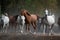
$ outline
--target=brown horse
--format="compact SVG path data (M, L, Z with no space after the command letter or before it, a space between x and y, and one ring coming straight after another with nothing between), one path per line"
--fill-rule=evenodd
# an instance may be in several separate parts
M27 31L30 31L29 25L32 24L33 27L35 32L36 32L36 30L37 24L36 24L39 17L39 16L34 14L30 14L27 10L23 9L22 11L21 9L21 15L25 16L25 19Z
M17 25L17 21L18 15L14 15L16 16L9 16L9 20L11 20L9 22L12 27L16 30Z

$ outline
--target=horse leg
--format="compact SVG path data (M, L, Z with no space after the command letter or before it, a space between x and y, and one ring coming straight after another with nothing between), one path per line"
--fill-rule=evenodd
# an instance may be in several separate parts
M23 33L23 32L22 28L23 30L22 26L23 28L22 24L20 28L21 28L21 33Z
M45 24L43 24L43 34L45 34L46 28Z
M44 25L46 26L45 30L46 34L48 31L48 25L46 24Z
M24 26L20 25L20 32L23 33L22 28Z
M32 25L34 29L34 35L36 32L36 27L34 22L32 22Z
M18 30L19 26L20 28L19 23L17 23L17 29L16 27L17 31L18 33Z
M8 30L10 28L11 30L12 25L9 21L9 25Z
M49 35L51 35L51 24L49 27Z
M36 33L37 28L37 24L38 23L34 22L35 28L34 29Z
M18 29L18 23L16 23L16 32L19 32L17 31Z
M5 24L3 26L3 31L4 33Z
M24 29L23 30L24 26L24 22L22 25L22 26L21 30L22 28L21 33L23 33Z
M15 23L12 23L12 25L14 32L16 32L15 27Z
M21 24L18 24L19 31L20 33L21 28Z
M53 23L51 26L51 31L50 29L51 33L53 33L52 29L54 25Z
M6 32L8 32L9 23L7 23Z
M53 34L52 33L52 29L54 25L53 23L51 26L50 24L50 27L49 30L50 28L49 35Z
M13 22L12 24L12 28L15 32L15 26L14 28L15 24Z
M15 33L17 28L17 23L15 23Z
M26 24L27 33L28 31L29 33L30 27L29 29L29 24Z
M2 33L3 31L2 32L3 28L2 30L3 26L3 25L4 24L0 25L1 29L0 27L1 31Z

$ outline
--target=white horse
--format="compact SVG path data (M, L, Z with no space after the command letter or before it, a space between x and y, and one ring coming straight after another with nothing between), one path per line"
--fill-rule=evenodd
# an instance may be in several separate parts
M25 23L25 17L20 15L19 17L18 15L17 22L19 23L21 31L22 34L24 30L24 28L23 30Z
M44 23L46 20L47 25L45 26L49 25L49 30L50 28L49 32L49 35L51 35L53 26L54 26L55 20L55 15L53 14L52 16L50 11L50 15L48 15L48 10L46 8L45 13L46 11L44 19L45 19ZM44 29L43 33L45 34L46 28L44 25Z
M48 15L47 13L47 20L50 27L49 28L50 30L49 35L51 35L53 26L54 26L55 22L55 15L54 14L52 15Z
M9 26L9 17L3 14L2 14L2 19L4 24L3 24L3 30L6 27L6 30L7 30L7 27ZM7 27L6 26L7 26Z

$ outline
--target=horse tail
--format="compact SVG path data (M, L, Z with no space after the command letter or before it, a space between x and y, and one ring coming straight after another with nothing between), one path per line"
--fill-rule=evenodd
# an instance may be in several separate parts
M37 16L37 20L39 20L40 16L38 14Z

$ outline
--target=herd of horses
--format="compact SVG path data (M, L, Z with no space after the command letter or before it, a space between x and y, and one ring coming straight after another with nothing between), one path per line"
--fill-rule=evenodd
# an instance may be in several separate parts
M44 28L43 32L45 35L46 27L49 27L50 31L49 30L49 34L51 34L53 26L54 26L55 22L55 18L54 14L50 15L47 14L49 13L44 14L46 15L42 17L38 15L34 14L30 14L30 12L26 11L28 10L22 9L19 14L21 15L16 15L12 16L7 14L8 13L2 14L2 16L0 18L0 29L4 29L6 26L6 30L5 31L8 31L9 25L13 27L14 29L18 28L16 27L19 26L21 30L21 33L25 32L23 31L24 29L25 26L26 28L27 33L28 32L32 32L30 30L30 26L31 24L34 29L34 33L36 33L37 27L37 22L40 22L40 26L38 27L42 26ZM58 23L60 26L60 18L58 18ZM4 32L4 30L2 31Z

